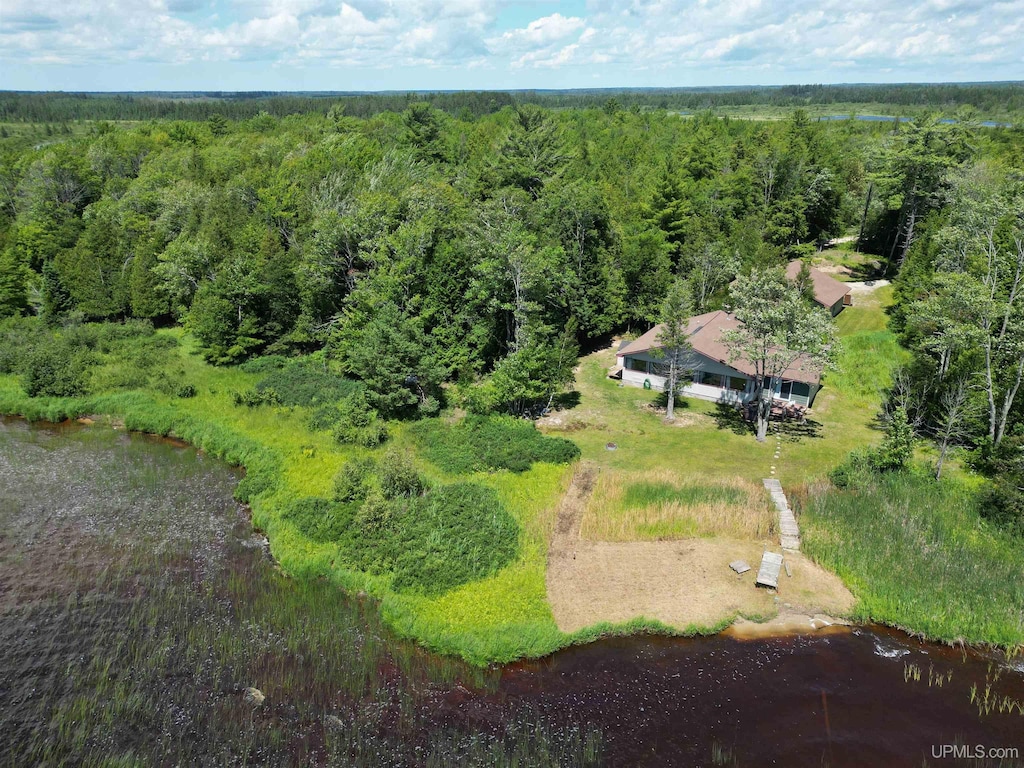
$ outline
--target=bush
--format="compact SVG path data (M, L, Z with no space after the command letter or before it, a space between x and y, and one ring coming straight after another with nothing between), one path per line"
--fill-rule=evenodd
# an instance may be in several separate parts
M913 457L914 447L914 437L913 430L908 421L906 410L900 406L894 412L881 445L870 456L870 464L877 472L892 472L903 471L908 468Z
M426 485L407 456L395 450L390 450L384 457L378 471L381 492L385 498L390 499L419 496L424 492Z
M981 516L990 521L1000 528L1015 536L1024 537L1024 492L1011 481L1006 478L1000 477L979 496L979 511Z
M441 409L441 405L437 398L432 396L428 396L418 403L418 412L421 417L432 417L437 416Z
M334 501L345 502L361 501L366 498L372 485L376 463L372 458L357 458L347 462L336 474L334 478Z
M88 376L90 368L95 363L95 356L89 351L76 347L63 338L53 338L38 345L28 355L25 368L24 385L28 396L47 396L62 397L83 395L89 393Z
M179 386L175 393L176 397L184 399L193 398L196 394L196 390L194 386L190 384Z
M290 359L282 355L264 355L247 361L239 365L239 368L246 373L259 374L263 374L282 369L289 363Z
M868 483L873 472L873 452L854 451L849 456L846 462L836 467L828 473L829 479L836 488L843 489L849 489L864 486Z
M393 528L394 521L404 510L377 491L367 496L355 516L355 520L361 532L369 536L377 535Z
M284 509L281 517L291 522L305 535L315 541L340 541L345 537L353 518L353 510L349 505L341 504L320 497L305 497L289 502Z
M44 325L38 318L26 317L11 317L0 322L0 374L23 373L32 350L51 336Z
M518 553L518 524L502 505L494 490L473 484L456 484L435 489L422 496L387 499L378 494L370 494L357 515L358 527L354 527L348 540L348 554L356 568L373 573L393 575L392 587L395 591L427 595L438 595L464 584L492 575L512 561Z
M364 391L360 389L341 400L335 408L335 418L332 431L334 439L340 444L353 444L376 448L387 440L388 434L386 427L380 419L376 411L368 405ZM314 417L322 416L319 412Z
M569 440L543 436L530 421L510 417L493 417L469 416L456 426L449 426L435 420L415 425L412 430L419 446L429 460L448 472L457 473L505 469L515 472L527 471L535 461L559 464L570 463L580 456L580 449Z
M493 489L473 484L457 484L443 487L416 499L407 514L400 517L395 537L400 545L395 565L393 586L395 590L431 595L440 594L466 583L484 578L495 573L513 560L518 552L518 524L504 508Z

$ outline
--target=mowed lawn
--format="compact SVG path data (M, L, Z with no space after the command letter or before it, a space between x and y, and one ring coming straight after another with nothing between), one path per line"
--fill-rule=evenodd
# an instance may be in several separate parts
M827 372L806 424L778 424L781 441L780 459L774 459L776 442L774 430L765 444L757 443L749 426L739 420L736 410L689 398L678 411L675 425L664 424L663 415L651 409L660 395L608 379L606 374L615 363L615 349L605 349L583 357L577 372L578 405L546 420L544 430L571 438L581 447L584 459L621 472L667 469L689 476L760 481L775 467L777 477L787 486L804 483L841 463L851 450L879 442L882 436L877 417L883 391L890 381L892 371L905 354L886 325L885 307L891 302L891 288L887 286L855 297L855 305L844 310L836 320L842 346L835 369ZM607 450L608 443L615 443L615 450Z

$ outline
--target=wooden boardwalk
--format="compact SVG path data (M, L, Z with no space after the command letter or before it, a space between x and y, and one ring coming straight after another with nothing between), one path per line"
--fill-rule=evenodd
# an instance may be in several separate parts
M779 480L772 478L763 480L763 484L770 494L779 514L780 543L784 550L800 551L800 535L799 528L792 510L789 505Z
M763 555L762 561L755 582L757 586L763 586L777 589L780 572L783 562L783 555L778 553L768 552L766 551Z

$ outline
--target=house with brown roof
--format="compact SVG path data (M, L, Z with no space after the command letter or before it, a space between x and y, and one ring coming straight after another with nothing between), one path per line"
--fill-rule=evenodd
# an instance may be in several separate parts
M720 310L691 317L688 322L687 333L692 348L682 366L691 373L689 379L680 383L679 394L706 400L740 405L755 399L754 382L756 375L753 367L743 360L729 361L729 351L721 340L723 332L738 328L740 323L731 313ZM617 353L618 364L613 374L617 379L620 374L624 384L661 391L665 388L664 361L655 351L662 346L657 339L662 326L657 325L637 339L622 347ZM804 358L799 359L771 383L773 400L810 407L820 386L821 371Z
M810 266L809 270L815 302L831 312L832 316L838 315L844 307L852 305L852 296L851 289L848 285L837 280L817 269ZM792 281L796 279L801 269L801 260L790 261L786 268L786 277Z

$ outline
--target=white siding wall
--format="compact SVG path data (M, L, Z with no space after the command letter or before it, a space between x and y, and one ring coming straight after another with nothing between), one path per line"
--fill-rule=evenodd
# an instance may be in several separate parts
M754 398L753 383L749 378L728 366L694 352L686 363L688 370L705 372L734 377L741 377L747 379L747 387L743 392L696 383L691 383L679 389L680 395L716 402L725 402L737 404L748 402ZM664 391L666 378L657 374L631 370L625 367L625 355L618 360L623 367L622 381L630 386L643 387L645 382L649 380L652 390ZM788 401L809 407L812 403L819 387L812 384L808 396L791 395ZM660 362L646 354L642 353L628 357L650 363ZM773 389L773 397L778 398L781 393L781 382L775 379Z
M753 397L752 386L748 379L747 390L739 391L696 383L691 383L679 389L680 395L716 402L726 402L738 404L749 400ZM689 370L706 372L746 379L747 377L730 367L693 352L686 364ZM631 370L625 367L625 356L619 360L623 366L622 381L626 384L643 388L645 381L649 381L653 390L664 391L666 378L653 373ZM648 355L642 353L628 357L650 363L660 362Z

